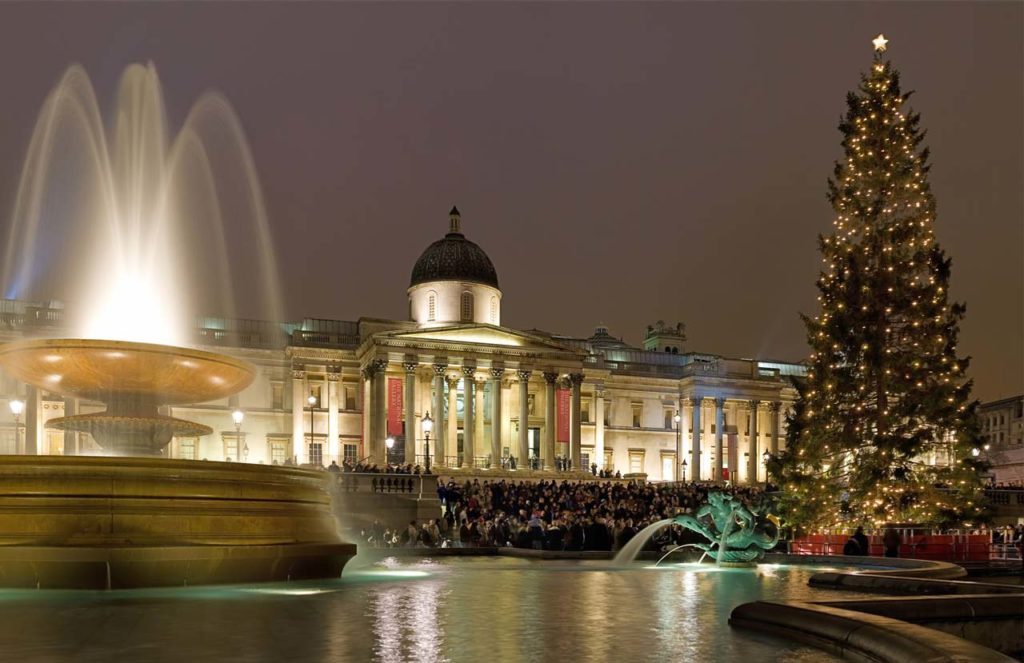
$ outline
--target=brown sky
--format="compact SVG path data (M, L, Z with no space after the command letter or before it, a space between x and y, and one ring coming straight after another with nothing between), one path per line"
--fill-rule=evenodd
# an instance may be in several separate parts
M351 319L361 316L405 317L409 270L421 250L445 231L449 206L459 204L468 236L481 244L496 264L504 294L504 324L587 336L598 321L634 343L654 320L686 321L693 351L799 360L807 351L797 311L813 311L817 234L831 226L824 184L840 151L837 125L848 92L871 61L871 39L881 30L891 39L890 54L923 117L934 162L931 181L939 206L937 237L954 260L952 295L968 304L960 351L972 355L977 396L988 399L1024 392L1024 4L1018 3L656 3L478 3L448 4L215 3L0 4L0 209L7 209L35 115L46 93L70 61L84 63L106 103L122 68L132 61L153 60L161 72L172 120L176 125L200 91L222 89L242 117L256 158L274 227L290 315Z

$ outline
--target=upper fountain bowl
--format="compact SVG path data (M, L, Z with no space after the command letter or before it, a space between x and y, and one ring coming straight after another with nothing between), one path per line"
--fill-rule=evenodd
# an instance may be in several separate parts
M61 395L106 402L122 397L142 399L163 405L183 405L210 401L228 397L247 387L254 379L254 367L248 363L225 355L180 347L121 341L78 339L33 339L0 345L0 366L14 378Z

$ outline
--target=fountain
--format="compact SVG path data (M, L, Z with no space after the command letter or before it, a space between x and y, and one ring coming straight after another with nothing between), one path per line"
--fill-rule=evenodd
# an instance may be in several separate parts
M90 434L102 448L103 457L10 456L0 459L0 586L115 588L337 577L356 549L339 538L323 473L295 468L160 459L172 437L211 434L210 427L163 414L160 408L229 398L251 384L256 370L247 362L220 354L186 347L197 311L210 308L236 318L238 306L282 320L271 237L252 157L239 122L224 97L207 92L191 109L180 131L170 139L160 83L153 66L131 65L122 75L112 128L105 130L90 80L79 66L69 68L44 104L31 139L17 195L3 270L7 298L46 299L54 292L65 294L74 306L69 321L78 338L28 339L0 346L0 365L10 376L47 392L104 404L107 409L50 420L50 428ZM237 302L230 268L235 262L249 268L246 288ZM248 223L238 247L227 244L229 217Z
M711 491L708 495L708 501L697 512L696 516L685 514L655 522L641 530L616 556L614 562L618 565L629 565L657 531L666 526L676 524L702 535L707 539L707 543L691 543L675 548L694 547L702 550L720 566L737 567L753 566L764 557L765 551L772 549L779 541L778 525L767 515L767 506L747 506L738 497L718 491Z

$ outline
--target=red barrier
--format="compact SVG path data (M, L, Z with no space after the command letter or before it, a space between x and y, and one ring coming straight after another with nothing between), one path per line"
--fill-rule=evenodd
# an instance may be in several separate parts
M943 561L982 561L990 559L992 553L990 536L986 534L975 535L944 534L940 535L903 534L898 557ZM842 555L844 546L849 539L850 534L818 534L790 541L790 554L823 555ZM869 536L871 556L881 556L885 554L881 535Z

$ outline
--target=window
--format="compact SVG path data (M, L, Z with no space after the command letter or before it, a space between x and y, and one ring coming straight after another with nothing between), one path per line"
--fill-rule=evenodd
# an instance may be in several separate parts
M356 410L356 394L355 387L347 386L343 390L344 400L343 409L350 410Z
M320 385L310 385L310 393L315 399L315 403L311 406L318 409L321 408L321 397L322 389ZM307 407L309 404L307 399L307 401Z
M643 473L645 453L644 450L631 449L629 452L629 472L632 474L636 474Z
M17 453L16 435L15 430L12 426L10 429L4 429L0 434L0 454L9 455L13 455Z
M461 320L465 322L469 322L473 320L474 313L473 310L473 294L467 291L462 293L461 300Z
M309 463L316 466L323 466L323 444L320 442L311 442L308 446L308 453Z
M434 292L430 292L428 296L428 321L436 321L436 296Z
M238 435L231 433L222 434L223 448L223 457L225 461L236 461L239 459L238 448Z
M590 423L590 400L585 399L581 399L581 404L580 419L581 423Z
M490 320L492 324L498 324L498 315L497 298L493 295L490 300Z
M290 442L290 438L268 438L268 445L270 452L270 463L273 465L283 465L290 454L288 452Z
M593 449L581 449L581 466L584 470L589 471L590 469L592 453Z
M284 408L284 384L280 382L274 382L271 384L272 396L272 408L279 410Z
M358 448L356 444L343 444L343 460L348 462L355 463L358 461Z
M605 448L604 453L604 469L609 471L614 469L613 462L613 450Z
M196 460L197 452L197 445L198 439L194 437L177 438L177 452L176 457L180 459L191 460Z
M641 428L642 414L642 403L632 403L632 427L637 428Z
M674 410L670 408L664 408L664 428L667 430L672 430L674 422Z

